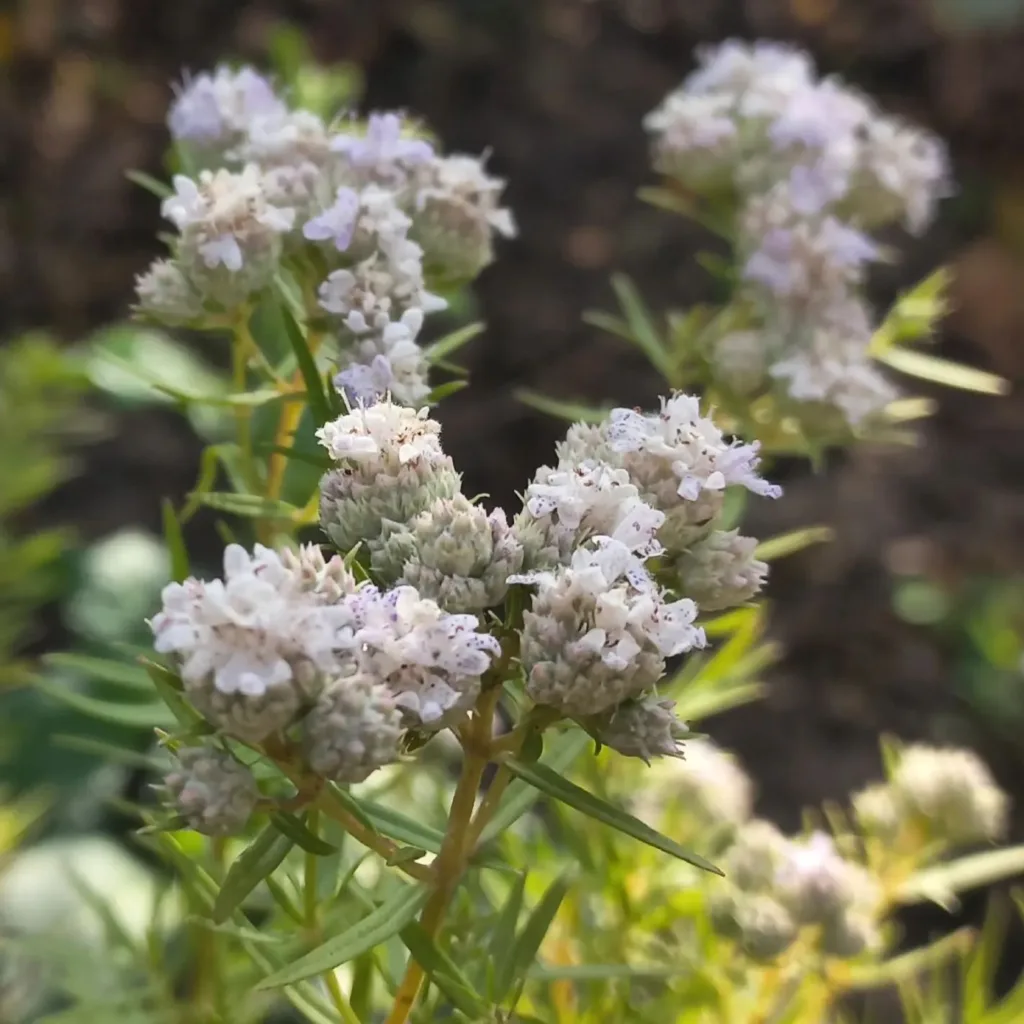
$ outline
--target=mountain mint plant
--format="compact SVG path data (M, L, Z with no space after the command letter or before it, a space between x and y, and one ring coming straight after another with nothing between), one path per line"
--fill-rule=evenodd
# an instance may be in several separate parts
M751 816L752 784L736 763L686 724L757 695L756 676L771 658L755 603L780 540L763 545L739 532L735 498L779 499L758 436L799 433L811 444L845 442L885 413L895 391L870 359L877 336L862 290L866 267L883 253L868 232L899 218L919 230L949 186L943 148L929 136L886 118L840 82L815 79L807 56L779 46L728 44L703 56L700 69L648 119L657 167L734 240L736 296L726 310L672 321L680 346L666 347L631 289L619 282L630 322L616 325L667 371L666 393L654 410L618 409L574 422L512 510L497 509L467 495L431 409L462 380L434 381L473 328L422 344L455 292L493 260L516 227L497 180L475 156L443 154L423 126L398 111L331 120L299 108L256 70L220 68L182 83L169 116L177 170L171 189L150 180L170 224L169 251L138 279L137 316L156 326L188 328L231 352L232 378L218 394L172 391L184 408L207 407L220 426L186 506L164 511L175 576L150 622L155 656L143 665L160 698L158 741L171 760L141 837L179 876L197 973L189 1020L256 1024L282 996L308 1021L775 1020L806 1001L808 1024L861 974L887 970L887 914L896 904L959 885L958 875L920 876L949 846L997 838L1005 824L1006 800L971 755L909 748L885 784L855 797L851 825L790 837ZM220 515L226 543L220 571L192 571L181 529L202 506ZM626 978L584 1005L571 973ZM586 789L565 777L588 745L599 753L582 771ZM550 798L547 817L527 813L540 797ZM615 831L640 845L616 853Z

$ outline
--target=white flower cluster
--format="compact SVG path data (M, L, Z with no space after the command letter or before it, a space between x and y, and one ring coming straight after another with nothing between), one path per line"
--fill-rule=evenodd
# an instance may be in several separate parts
M995 782L987 766L971 751L915 745L904 750L888 783L869 787L853 797L853 808L856 819L864 831L889 843L897 842L902 834L924 831L933 840L955 846L1000 839L1004 834L1008 823L1009 800Z
M486 173L480 158L462 155L441 156L399 113L373 113L365 124L350 122L333 129L311 111L290 109L268 80L247 67L237 71L222 67L184 81L168 118L172 136L199 171L196 178L179 175L162 210L180 232L171 259L159 260L137 282L139 311L168 324L202 324L206 318L238 307L268 287L280 271L315 264L328 271L319 288L319 307L335 323L339 344L337 386L353 404L368 404L385 394L415 407L429 394L428 365L417 339L426 314L445 308L446 302L426 288L425 269L446 285L471 279L493 259L493 235L514 236L512 214L499 204L504 183Z
M833 78L818 79L809 55L778 43L729 41L701 53L699 68L644 121L652 136L655 168L702 194L729 198L738 205L737 243L747 304L764 353L760 361L740 354L735 383L730 370L736 344L728 334L709 355L717 380L745 394L774 380L788 402L835 409L853 427L879 413L895 394L867 357L874 319L861 291L866 265L880 258L881 250L864 232L900 220L913 232L924 230L950 186L947 156L939 139L880 112L869 99Z
M752 959L763 961L776 959L792 945L804 927L814 928L823 955L848 959L878 945L880 938L877 920L881 892L871 875L860 865L841 856L831 837L819 831L804 839L787 839L770 823L755 819L740 828L721 863L727 881L714 891L709 908L712 925L721 933L735 940Z
M728 442L711 420L701 416L698 399L679 393L663 400L657 415L618 408L599 426L574 425L558 448L558 466L541 468L528 488L513 530L522 543L528 571L508 579L537 586L531 609L525 614L521 650L530 697L578 720L604 743L623 753L644 758L678 752L678 741L687 731L671 714L671 706L651 696L665 669L665 659L705 645L704 633L695 623L701 602L710 611L749 599L760 586L766 568L753 557L754 544L735 534L712 529L728 486L737 485L772 498L781 492L757 475L757 446ZM686 572L676 584L685 596L670 601L648 568L650 558L670 554Z
M234 544L225 551L225 578L168 585L163 594L163 610L151 621L157 651L175 657L188 699L218 730L253 744L284 733L303 719L311 766L345 782L397 757L401 732L407 728L436 730L477 698L481 677L500 648L496 639L480 632L474 615L451 615L407 585L383 592L369 583L357 584L337 555L326 563L316 547L280 554L258 545L252 554Z

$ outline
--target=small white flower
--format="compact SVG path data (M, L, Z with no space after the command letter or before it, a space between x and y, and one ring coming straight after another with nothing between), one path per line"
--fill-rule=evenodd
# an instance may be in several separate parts
M608 537L598 537L574 552L570 565L552 572L540 571L508 577L508 583L520 582L538 586L530 611L525 614L521 658L528 673L527 689L534 700L575 716L598 714L653 687L664 670L664 659L705 644L704 632L694 624L698 610L691 600L666 602L644 568L642 560L622 542Z
M702 416L698 398L678 393L669 398L662 398L660 414L648 415L632 410L618 408L611 412L605 431L610 448L625 457L625 465L632 475L638 472L644 477L661 474L663 465L677 480L676 494L685 501L696 501L704 491L722 491L728 485L740 485L761 496L778 497L782 489L762 479L756 471L759 460L757 444L728 443L711 420Z
M319 429L316 435L334 461L354 463L368 473L383 471L389 466L397 468L413 462L439 462L445 457L440 442L440 425L428 416L426 408L416 411L387 401L369 407L356 409Z

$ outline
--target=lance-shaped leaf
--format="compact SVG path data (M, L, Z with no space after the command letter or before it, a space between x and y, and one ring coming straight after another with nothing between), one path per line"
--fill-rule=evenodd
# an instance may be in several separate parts
M138 665L104 658L67 652L55 652L44 656L42 660L48 665L83 675L98 682L106 683L122 687L126 689L152 695L153 686L144 669Z
M569 888L569 880L564 876L555 880L549 887L529 917L522 931L516 940L512 955L512 977L524 979L528 970L534 963L541 945Z
M291 984L336 968L399 933L416 917L429 895L429 889L422 885L405 885L367 916L348 929L328 940L294 962L276 971L259 983L256 990L265 990Z
M524 781L549 796L608 826L705 871L722 875L720 870L699 856L687 850L674 841L658 832L638 819L569 781L542 763L526 764L510 758L506 763L510 771Z
M515 956L517 924L522 906L526 880L526 872L522 872L517 878L502 909L492 933L489 945L490 959L494 966L493 985L493 995L496 1002L502 1002L507 994L515 978L516 961Z
M599 423L607 417L609 410L552 398L527 389L517 389L513 396L522 403L553 417L574 422Z
M637 289L629 278L621 274L615 274L612 279L612 285L629 327L629 339L640 348L652 365L666 381L672 381L674 370L671 355L663 343Z
M877 354L875 358L897 371L917 378L951 387L993 395L1005 395L1010 391L1009 383L999 376L926 353L902 347L891 347Z
M470 982L456 964L418 923L414 921L401 930L400 936L409 951L431 979L455 1007L472 1019L479 1019L487 1014L490 1004L474 990Z
M921 870L906 880L896 893L897 900L905 905L931 900L948 909L957 907L957 894L1010 878L1024 873L1024 844L1011 847L987 851Z
M129 728L150 730L154 728L171 729L175 724L175 718L162 702L122 703L97 699L81 693L68 687L42 679L36 679L35 686L41 691L87 716Z
M250 494L243 494L228 492L209 492L198 496L199 503L216 510L243 517L266 519L295 520L301 510L286 502Z
M484 329L484 324L478 322L470 324L458 329L429 345L424 349L423 354L426 360L431 363L437 363L445 359L481 333Z
M283 296L280 303L280 311L283 324L306 388L308 403L318 426L333 418L327 398L326 390L304 332L293 314L288 303Z
M272 822L266 826L262 831L232 864L214 903L212 918L217 923L224 923L254 889L282 863L294 844L291 838L282 834Z
M162 515L164 538L168 548L171 562L171 579L176 582L182 582L189 576L190 570L189 557L180 522L170 499L165 498L162 503Z
M813 526L792 531L761 542L754 552L756 558L768 562L787 557L815 544L830 542L834 536L832 528L825 526Z
M338 852L338 848L327 842L312 832L303 821L294 815L284 812L277 812L272 814L270 819L275 828L294 843L307 852L320 856L329 856Z

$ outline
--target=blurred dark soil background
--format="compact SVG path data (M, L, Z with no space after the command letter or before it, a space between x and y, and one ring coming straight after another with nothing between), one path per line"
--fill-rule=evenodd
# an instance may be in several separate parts
M809 46L825 70L845 74L890 108L931 126L949 140L961 190L927 238L895 239L907 258L878 277L877 298L883 303L944 260L956 267L955 309L942 331L941 352L1022 381L1024 363L1024 31L968 32L947 17L954 0L295 0L26 0L0 19L0 337L41 325L70 340L127 311L135 275L157 252L158 202L123 178L126 167L159 173L170 84L184 67L203 69L226 55L262 62L270 29L283 17L308 30L314 53L324 61L351 60L365 71L367 107L404 106L430 122L450 149L493 150L491 168L510 180L507 196L522 231L478 282L478 299L488 330L467 356L474 385L442 406L448 448L466 475L468 490L506 504L550 453L563 427L516 402L511 390L520 385L561 397L648 404L657 393L657 381L636 353L581 323L584 309L611 306L608 275L619 268L635 277L654 309L707 297L710 281L692 258L707 241L692 225L639 204L634 190L651 179L640 118L690 69L694 46L731 35L784 38ZM893 574L925 574L954 585L979 574L1019 574L1024 568L1024 402L1017 386L1004 400L945 392L916 449L858 451L835 458L816 476L802 463L777 467L788 492L782 502L757 510L753 526L761 536L822 521L837 528L836 542L780 564L772 576L773 632L787 653L770 677L770 697L712 722L714 737L739 752L761 787L761 811L793 827L803 806L843 795L879 772L878 734L972 743L981 751L1024 810L1024 744L980 719L951 683L953 655L939 632L908 624L892 610ZM182 419L152 411L133 414L87 455L86 472L44 510L94 538L129 522L159 529L159 497L179 497L192 486L198 445Z

